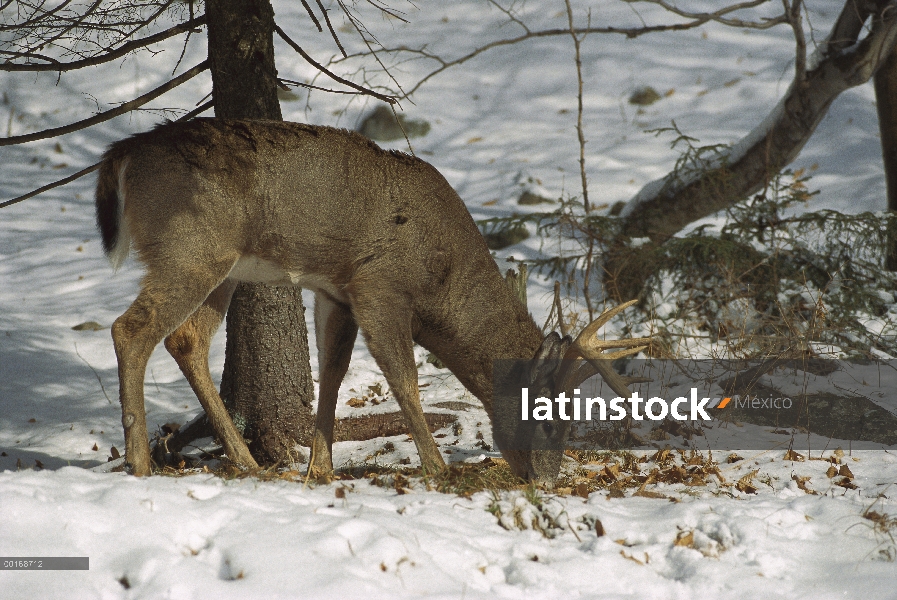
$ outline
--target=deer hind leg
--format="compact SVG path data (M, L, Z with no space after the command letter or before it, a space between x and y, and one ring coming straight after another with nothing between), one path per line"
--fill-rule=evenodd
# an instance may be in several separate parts
M235 257L228 264L206 265L201 268L179 268L183 265L172 265L163 271L150 268L142 283L141 291L133 303L112 325L112 335L118 362L120 397L125 438L126 458L134 475L151 475L151 465L144 402L144 381L146 367L151 354L160 341L188 318L208 296L224 279L235 261Z
M411 322L411 312L398 297L380 298L373 307L355 298L353 312L365 338L368 349L382 371L401 409L420 456L424 473L434 473L445 469L445 463L427 425L420 402L417 369L414 358Z
M332 454L333 433L336 407L339 387L347 372L358 329L356 322L349 307L336 301L326 294L318 291L315 297L315 321L319 368L319 398L308 473L315 478L333 472Z
M234 462L248 468L258 468L257 464L229 415L211 377L208 364L210 342L224 317L236 285L235 281L227 279L212 292L203 303L190 317L165 339L165 347L177 363L191 386L206 414L213 429L221 442L228 457Z

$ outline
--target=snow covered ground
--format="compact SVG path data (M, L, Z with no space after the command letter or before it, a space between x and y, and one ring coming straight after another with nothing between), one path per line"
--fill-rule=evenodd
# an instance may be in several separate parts
M544 496L539 509L520 492L464 498L414 488L403 494L361 480L315 486L289 481L223 480L209 474L141 479L83 469L104 464L112 446L123 448L115 360L108 329L76 331L71 327L92 320L107 328L135 296L140 269L131 259L113 276L93 224L92 178L88 177L0 212L0 556L90 556L90 571L0 571L3 598L276 598L280 597L611 598L897 598L896 454L892 451L855 451L839 458L854 477L827 477L831 461L785 461L783 450L743 452L744 460L728 464L705 486L663 483L646 487L658 497ZM754 32L709 25L698 30L633 38L590 35L583 44L587 162L592 202L609 205L628 198L674 165L668 139L644 132L671 123L705 143L735 143L768 113L789 84L793 43L787 27ZM519 182L532 178L553 196L579 194L575 71L571 38L558 35L493 50L431 79L404 106L407 116L430 120L432 131L413 142L415 152L439 168L465 199L475 218L506 215L518 208ZM176 64L181 46L172 41L161 54L130 57L109 68L23 77L0 73L0 135L27 133L85 118L95 110L139 95L164 82ZM845 92L837 101L794 166L814 169L811 187L822 189L809 206L854 212L885 209L884 182L871 84ZM483 0L461 0L432 6L405 6L410 25L373 16L367 24L386 46L429 44L429 49L453 59L489 41L522 33L502 12ZM140 112L55 140L0 148L0 199L8 199L94 163L107 144L159 121L159 114ZM149 428L195 416L200 406L173 362L160 347L146 371ZM458 401L474 405L459 414L463 425L449 460L480 460L484 452L474 445L478 431L491 443L486 415L453 378L427 364L420 370L424 405ZM307 110L305 91L298 101L282 103L286 120L354 127L372 104L314 92ZM582 22L590 5L593 24L631 26L660 20L658 11L642 5L599 0L573 4ZM340 417L359 413L345 401L385 381L360 342L341 392ZM517 5L532 29L566 27L563 1ZM210 90L203 75L153 103L157 107L190 107ZM549 314L552 282L531 276L528 301L538 323ZM311 29L298 3L274 2L280 25L298 35ZM387 440L337 445L337 464L362 463ZM277 46L280 76L302 80L314 72L286 47ZM810 2L815 39L824 37L840 3ZM393 73L408 88L435 64L404 61ZM644 84L656 88L664 98L640 111L626 99ZM307 33L300 43L317 57L335 51L327 35ZM412 444L401 437L379 461L417 460ZM538 238L497 253L500 260L538 256ZM188 47L180 72L205 58L200 35ZM514 514L546 523L545 533L515 527ZM213 345L212 372L219 373L223 359L223 333ZM750 473L755 494L734 485ZM349 50L359 47L350 33L340 33ZM397 410L390 398L370 410ZM606 535L595 534L596 518Z

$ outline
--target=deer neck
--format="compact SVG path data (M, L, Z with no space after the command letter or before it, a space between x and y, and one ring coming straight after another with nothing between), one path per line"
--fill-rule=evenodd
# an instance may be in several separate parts
M428 324L424 319L418 342L434 353L452 372L467 389L483 403L491 419L493 415L493 370L495 361L503 359L530 359L535 355L543 339L540 329L503 279L490 256L491 265L474 272L469 271L455 281L453 293L443 307L442 314Z

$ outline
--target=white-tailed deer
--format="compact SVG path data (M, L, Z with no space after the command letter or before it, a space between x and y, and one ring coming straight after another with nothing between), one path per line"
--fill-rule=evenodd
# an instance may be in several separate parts
M208 371L208 350L238 281L302 286L314 289L320 391L309 471L320 474L332 471L331 449L337 395L359 327L402 410L426 471L444 468L444 462L426 424L420 403L413 342L431 350L484 405L493 423L494 440L517 475L549 481L557 475L568 428L545 426L535 434L550 443L550 450L519 448L508 440L520 440L520 408L519 386L557 391L570 389L597 371L618 394L628 396L627 383L602 360L637 352L647 340L604 342L594 339L596 330L616 312L604 314L575 341L552 334L544 339L537 325L505 283L479 231L459 196L433 167L415 157L383 150L358 134L332 128L281 122L198 119L189 122L166 124L111 145L103 158L96 191L97 221L109 259L118 268L133 246L147 270L137 299L111 327L118 363L127 462L135 475L150 475L151 466L144 402L144 373L151 352L162 339L195 391L230 460L247 467L257 466L230 418ZM590 363L566 361L550 372L534 369L502 374L519 382L517 397L493 397L493 364L497 359L566 358L589 358ZM604 348L629 348L605 354Z

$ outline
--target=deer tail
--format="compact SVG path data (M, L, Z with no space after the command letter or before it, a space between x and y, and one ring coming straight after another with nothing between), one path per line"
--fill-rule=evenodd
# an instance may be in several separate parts
M101 234L104 250L114 269L118 269L128 256L130 249L130 237L127 224L123 217L126 198L125 176L128 162L126 157L114 156L111 152L107 152L100 166L95 196L97 226Z

